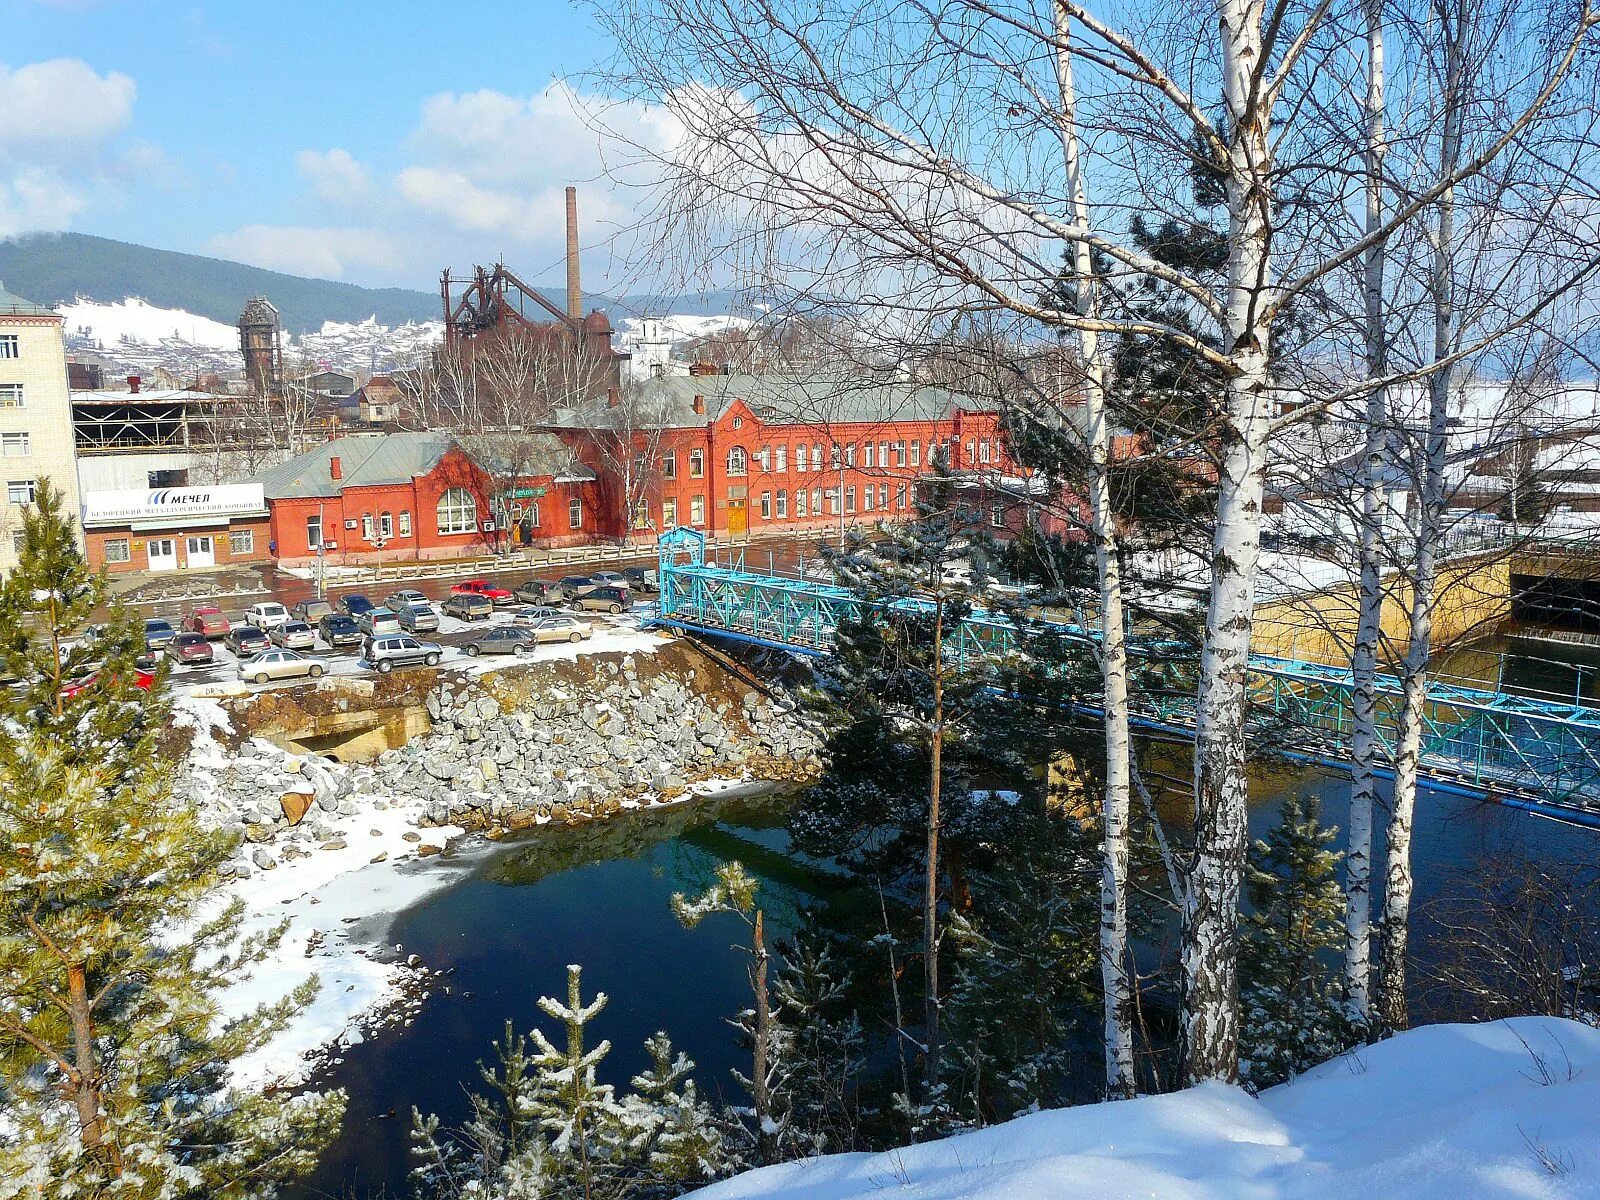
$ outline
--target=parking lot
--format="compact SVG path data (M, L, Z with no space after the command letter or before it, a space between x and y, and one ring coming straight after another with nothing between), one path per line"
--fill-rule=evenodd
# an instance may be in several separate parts
M487 630L515 624L513 615L530 605L518 602L494 609L489 619L467 622L439 611L441 602L450 594L448 586L423 589L441 620L438 631L411 635L421 642L438 644L443 650L442 666L522 662L527 660L510 655L471 657L461 647ZM580 643L582 650L602 651L639 632L642 621L654 612L654 597L636 595L633 608L618 615L600 612L574 612L564 605L551 606L564 615L570 614L590 627L592 636ZM169 659L171 685L182 690L241 682L238 673L239 658L219 636L210 640L214 661L208 664L183 664ZM372 675L375 670L362 660L359 646L331 648L319 638L314 648L296 652L321 664L327 676ZM529 658L572 652L563 644L539 646ZM245 605L232 609L222 606L231 627L242 622ZM252 689L292 686L306 681L301 679L245 685ZM180 630L185 611L162 615ZM368 594L370 599L381 604L384 596Z

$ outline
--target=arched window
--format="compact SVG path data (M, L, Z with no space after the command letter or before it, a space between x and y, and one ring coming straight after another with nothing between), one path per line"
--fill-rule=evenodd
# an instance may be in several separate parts
M391 512L385 511L380 514L378 526L379 536L386 540L392 537L394 532L393 521L393 516Z
M373 518L371 513L363 513L361 517L361 534L363 539L367 541L372 541L374 535Z
M437 507L438 530L440 534L457 534L474 532L476 528L476 502L468 491L461 488L450 488L440 497Z
M729 476L742 476L747 474L748 462L745 448L738 446L733 446L728 450L726 471Z

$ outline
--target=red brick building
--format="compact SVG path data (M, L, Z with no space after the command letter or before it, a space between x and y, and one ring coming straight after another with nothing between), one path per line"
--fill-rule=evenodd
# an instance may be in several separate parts
M616 538L626 528L643 537L680 524L731 537L783 531L832 530L848 524L905 518L913 512L916 482L942 455L977 508L988 513L997 531L1015 532L1031 515L1032 486L1007 455L997 414L943 389L904 384L763 375L704 375L650 379L559 414L552 427L596 473L604 517L598 532Z
M523 536L552 543L587 540L596 530L598 510L593 472L573 458L560 440L544 435L521 439L527 459L514 475L492 474L469 457L450 436L428 432L346 436L327 442L259 475L270 517L271 554L289 566L308 566L321 557L333 564L457 558L503 548Z
M89 491L82 496L82 520L87 560L93 568L105 567L111 573L188 571L267 561L269 554L269 518L260 483L203 487Z

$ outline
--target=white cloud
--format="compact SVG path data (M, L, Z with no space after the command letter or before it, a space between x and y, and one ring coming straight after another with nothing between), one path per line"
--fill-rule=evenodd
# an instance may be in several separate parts
M347 151L341 148L334 148L324 152L301 150L296 158L297 169L318 198L337 204L351 206L359 204L370 196L372 184L366 168Z
M101 76L80 59L54 59L11 69L0 63L0 156L61 161L86 155L126 127L131 118L137 88L132 77L114 71Z
M351 270L395 271L406 261L393 237L375 229L344 227L293 227L256 224L213 237L208 244L209 253L261 267L320 278L341 279Z
M86 205L82 195L53 171L44 168L25 167L0 175L0 238L41 230L54 231L65 229Z

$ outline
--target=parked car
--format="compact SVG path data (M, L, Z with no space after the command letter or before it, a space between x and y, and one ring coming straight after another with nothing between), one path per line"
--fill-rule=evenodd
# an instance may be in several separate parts
M433 667L441 660L443 651L438 644L425 642L405 634L395 634L369 638L363 648L363 658L375 669L381 673L388 673L398 666L416 665L420 662Z
M333 648L358 645L364 640L360 628L354 619L342 613L330 613L319 620L317 624L318 634L327 645Z
M269 636L272 642L281 647L294 650L314 649L316 642L316 632L312 626L303 620L292 620L270 631Z
M464 621L483 620L489 619L493 612L493 603L488 597L465 593L451 595L442 602L441 608L444 613Z
M333 605L325 600L305 600L296 604L291 611L294 618L314 626L320 622L323 617L335 612Z
M626 580L628 585L633 591L648 595L657 595L660 591L656 570L639 567L626 567L622 573Z
M64 699L74 699L97 684L101 677L98 671L62 686L60 693ZM141 669L136 671L134 679L135 687L148 692L153 686L155 676L149 671Z
M627 588L609 586L591 588L576 595L570 602L571 607L578 610L594 610L617 614L632 607L632 598Z
M592 585L617 587L626 589L629 585L624 573L615 571L596 571L589 578Z
M144 636L147 649L152 652L164 651L172 642L178 633L169 622L163 619L153 618L144 621Z
M358 617L360 614L378 606L366 596L358 593L352 593L341 598L337 603L338 610L352 617Z
M428 605L430 601L426 595L416 589L402 589L393 593L385 599L384 606L396 612L414 604Z
M511 591L482 579L463 581L452 586L451 591L452 595L477 595L487 597L497 606L513 603L515 598Z
M210 641L204 633L190 632L180 632L167 646L166 653L175 663L208 665L214 661L214 654Z
M559 642L578 642L592 636L592 629L589 624L572 616L559 614L543 620L531 626L527 631L536 643Z
M397 618L402 629L410 633L429 632L437 631L440 626L440 615L429 603L422 601L408 604L396 610Z
M513 622L519 625L532 625L549 618L564 615L557 609L546 606L533 606L516 611L512 617Z
M559 602L569 601L576 595L592 586L592 581L589 576L570 575L561 578L555 586L556 595L551 598Z
M242 659L269 648L271 644L267 632L253 625L242 623L233 627L224 639L224 644Z
M369 638L383 634L401 632L402 628L398 616L389 609L381 607L373 607L357 615L355 620L362 633Z
M559 586L555 581L536 579L519 584L514 591L515 599L525 603L537 605L559 601Z
M199 606L192 609L181 624L184 631L202 634L208 638L221 638L227 634L231 626L220 608L213 606Z
M243 618L244 622L261 629L270 629L283 624L291 619L289 611L283 604L276 602L260 602L246 609Z
M485 630L474 638L463 644L462 649L470 656L476 657L481 654L508 654L525 655L533 649L536 643L531 630L510 626L502 626Z
M277 680L308 677L315 678L322 676L327 668L319 661L288 649L270 649L241 660L238 666L238 676L260 684Z

